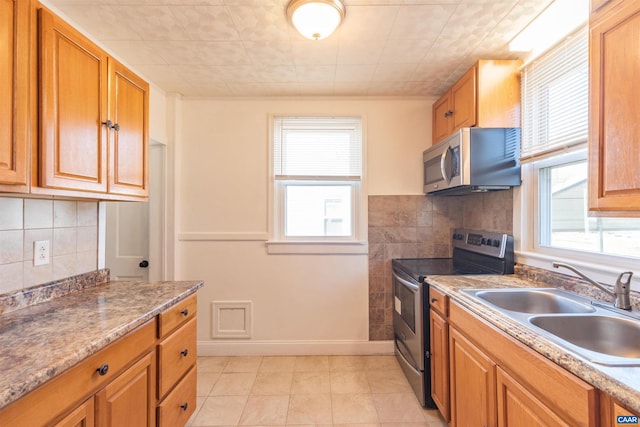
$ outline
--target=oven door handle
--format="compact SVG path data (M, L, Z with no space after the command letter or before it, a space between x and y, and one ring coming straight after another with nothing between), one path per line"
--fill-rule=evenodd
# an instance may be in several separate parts
M401 354L406 361L416 370L420 370L419 366L415 360L412 356L411 352L406 345L403 340L399 338L396 333L395 344Z
M408 281L402 278L397 274L394 271L393 275L394 279L398 280L400 283L409 288L417 292L420 288L419 285Z

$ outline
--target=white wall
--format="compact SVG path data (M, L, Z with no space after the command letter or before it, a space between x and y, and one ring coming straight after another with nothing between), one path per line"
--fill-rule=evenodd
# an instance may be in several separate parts
M168 139L167 128L167 101L165 92L152 84L150 85L149 104L149 127L150 139L156 143L167 144Z
M200 241L178 239L175 256L175 279L204 279L205 285L199 293L199 350L201 354L223 354L331 352L354 353L379 351L379 343L368 343L368 263L366 255L267 255L264 240L268 235L268 118L270 114L325 114L362 115L366 121L367 174L369 194L421 194L421 153L430 143L432 101L409 99L324 99L246 99L212 100L182 99L177 110L175 191L176 195L176 234L195 233L205 237ZM212 340L211 335L211 301L253 301L253 332L250 340Z

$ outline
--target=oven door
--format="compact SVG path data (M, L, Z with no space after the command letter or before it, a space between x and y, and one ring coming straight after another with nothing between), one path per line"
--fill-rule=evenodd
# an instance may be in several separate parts
M393 322L395 339L397 348L405 359L419 371L424 371L424 344L423 321L423 293L422 284L419 284L409 277L401 276L397 271L393 271L393 291L394 301Z

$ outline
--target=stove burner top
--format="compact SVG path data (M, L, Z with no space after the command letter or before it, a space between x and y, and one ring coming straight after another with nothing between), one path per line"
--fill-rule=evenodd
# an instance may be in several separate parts
M423 281L424 277L431 275L462 275L485 274L496 274L496 272L482 266L476 264L457 261L452 258L415 258L413 259L397 259L393 260L393 265L412 277L419 282Z
M463 229L455 229L452 238L453 256L449 258L416 258L394 259L392 263L394 270L398 270L411 277L418 282L422 282L426 276L435 275L456 275L509 274L513 273L514 258L513 253L513 236L500 233Z

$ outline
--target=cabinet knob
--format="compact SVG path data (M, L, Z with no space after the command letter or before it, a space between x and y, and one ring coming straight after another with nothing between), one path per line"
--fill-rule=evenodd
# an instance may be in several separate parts
M181 355L186 357L188 354L188 349L184 349L184 350L180 352Z
M102 376L106 375L109 369L109 365L105 363L95 370L99 373L100 376Z
M437 299L436 297L432 297L431 300L432 303L434 303L438 300Z
M188 308L186 308L180 312L183 316L188 316L189 312Z
M188 403L183 403L185 404L180 405L180 408L185 411L188 409Z
M144 260L140 262L139 265L140 268L147 268L149 266L149 262L146 260Z
M104 122L101 123L106 126L108 127L106 128L113 129L116 131L118 131L120 130L120 126L116 123L114 123L110 120L108 119Z

